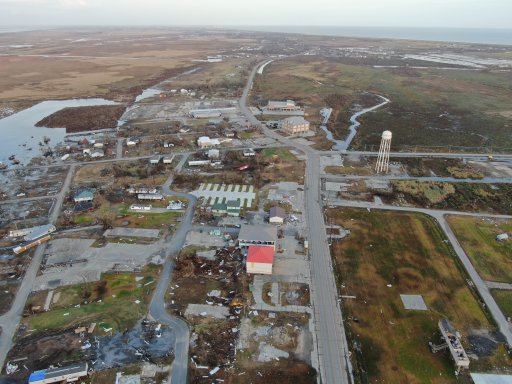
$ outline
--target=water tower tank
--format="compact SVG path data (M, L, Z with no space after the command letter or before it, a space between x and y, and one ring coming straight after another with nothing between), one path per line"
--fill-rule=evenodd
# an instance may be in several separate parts
M387 130L382 133L382 139L389 140L391 140L392 136L392 132L388 130Z

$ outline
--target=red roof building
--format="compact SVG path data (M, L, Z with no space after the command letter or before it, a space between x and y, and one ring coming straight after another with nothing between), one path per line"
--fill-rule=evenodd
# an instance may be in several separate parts
M252 245L248 247L247 264L247 272L255 274L272 274L272 270L274 257L274 248L266 246L254 246Z

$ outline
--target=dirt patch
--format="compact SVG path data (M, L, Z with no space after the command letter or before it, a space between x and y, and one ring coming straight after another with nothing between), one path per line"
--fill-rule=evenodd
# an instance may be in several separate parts
M116 128L119 120L125 110L125 106L111 105L104 106L76 107L65 108L46 117L35 125L39 127L58 128L66 128L67 133L79 132L110 128Z

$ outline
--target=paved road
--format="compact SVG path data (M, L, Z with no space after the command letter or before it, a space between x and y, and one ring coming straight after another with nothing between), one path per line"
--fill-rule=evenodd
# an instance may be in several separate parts
M162 188L164 194L187 198L188 200L188 205L182 220L181 224L168 243L165 244L165 252L166 258L161 275L150 304L149 309L149 314L153 319L169 326L175 333L176 341L174 349L175 351L175 356L168 382L175 384L187 384L187 379L189 344L189 329L186 322L169 314L166 309L165 295L170 283L174 265L174 258L183 247L188 232L192 227L192 223L195 207L197 200L195 196L183 193L173 192L170 187L174 176L170 176ZM175 171L179 171L189 156L183 156Z
M22 315L25 304L29 295L32 290L35 279L40 267L46 247L46 242L36 248L31 262L26 271L22 282L10 309L7 313L0 317L0 326L2 329L0 336L0 369L4 365L6 356L12 345L12 341ZM49 223L55 224L59 215L64 199L68 192L75 169L75 165L71 165L61 190L56 197L56 201L49 216Z
M471 160L479 160L484 161L488 160L489 153L464 153L438 152L390 152L390 157L393 158L451 158ZM318 151L319 155L349 154L373 157L377 157L379 152L367 151L336 151L332 150L330 151ZM512 154L493 154L493 161L508 161L512 160Z
M512 183L512 177L485 177L480 179L445 177L420 177L405 175L377 175L373 176L355 175L337 175L322 173L320 178L330 181L340 181L342 182L352 180L390 180L388 181L397 180L407 180L430 181L444 182L461 183L489 183L493 184L502 183Z
M512 215L492 215L484 213L466 213L450 211L434 210L422 208L406 207L399 207L388 205L380 205L373 203L341 200L337 200L329 203L332 205L347 207L378 209L401 211L419 212L433 217L439 224L466 270L484 302L488 310L498 326L501 332L505 337L509 345L512 345L512 327L499 308L490 292L489 286L483 281L461 246L449 225L446 219L446 215L461 215L477 217L488 217L512 219Z
M348 350L341 312L337 299L337 292L333 273L320 201L320 159L319 154L308 146L299 144L268 129L257 120L247 106L247 99L256 71L264 62L254 66L239 102L239 107L251 124L259 126L266 135L279 141L284 144L297 148L306 154L305 206L309 235L310 262L314 311L316 332L317 346L319 354L320 374L323 383L349 383L350 364L348 360Z

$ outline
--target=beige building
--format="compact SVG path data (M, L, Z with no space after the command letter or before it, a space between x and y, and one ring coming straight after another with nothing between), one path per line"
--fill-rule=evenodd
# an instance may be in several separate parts
M310 123L301 116L294 116L286 118L283 122L282 127L283 131L289 134L293 135L298 134L302 134L308 132L310 127Z

